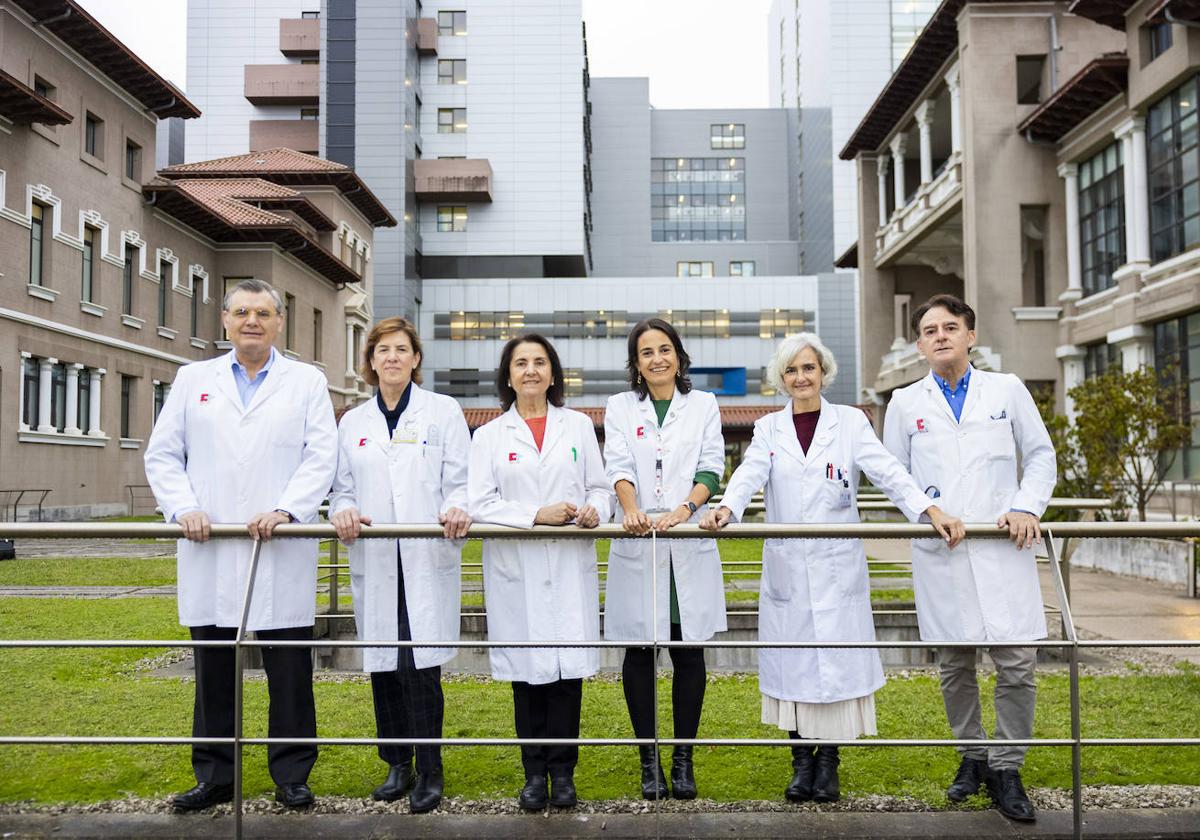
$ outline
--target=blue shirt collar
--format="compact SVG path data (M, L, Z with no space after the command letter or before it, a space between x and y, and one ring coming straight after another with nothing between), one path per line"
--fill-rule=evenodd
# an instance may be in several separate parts
M935 373L932 373L933 378L942 390L947 393L957 393L961 390L965 391L968 385L972 369L972 365L968 365L965 373L958 381L952 389L947 381L942 378Z
M256 379L260 378L266 374L275 362L277 354L276 349L272 346L267 360L256 376ZM235 374L241 374L244 378L248 379L248 375L244 365L238 361L236 350L231 354L232 362L232 369Z

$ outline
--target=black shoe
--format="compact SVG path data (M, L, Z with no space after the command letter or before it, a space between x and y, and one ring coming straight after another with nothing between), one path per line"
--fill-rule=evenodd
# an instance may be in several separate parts
M518 805L522 810L537 811L545 809L548 799L547 780L545 775L531 775L526 777L526 782L519 796Z
M550 777L551 787L550 804L557 808L568 808L576 806L578 800L572 770L565 770L552 772Z
M962 802L972 795L978 793L987 770L987 764L985 760L976 759L963 756L954 780L947 790L946 795L948 799L954 802Z
M670 796L665 776L662 769L657 750L654 746L639 746L641 769L641 790L643 798L647 800L666 799Z
M310 807L315 801L315 797L308 785L304 783L289 783L276 786L275 800L286 807L296 809Z
M985 776L987 791L1001 814L1009 819L1025 822L1032 822L1036 820L1035 811L1024 789L1018 769L1013 768L996 771L989 768Z
M792 763L794 774L785 792L785 799L794 802L810 801L813 797L813 787L815 768L814 746L792 746Z
M398 765L392 765L385 781L373 791L372 798L377 801L394 801L399 799L413 787L415 779L411 763Z
M232 802L234 790L232 784L217 784L201 781L188 791L174 795L171 802L174 812L187 812L201 810L221 803Z
M817 748L814 760L815 766L812 793L813 801L820 803L835 802L840 798L840 787L837 768L840 762L837 746L823 746Z
M409 796L410 809L413 814L425 813L435 809L440 803L443 795L444 779L442 767L439 767L426 773L417 774L415 784Z
M671 794L673 798L683 800L691 800L696 798L697 792L692 755L694 749L690 746L676 746L673 751L672 760L671 785Z

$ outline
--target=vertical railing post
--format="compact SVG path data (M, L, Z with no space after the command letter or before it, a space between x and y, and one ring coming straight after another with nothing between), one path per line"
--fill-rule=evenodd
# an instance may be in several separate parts
M260 540L254 538L250 566L244 594L240 620L234 640L234 661L235 674L234 705L234 800L233 806L235 837L241 840L243 829L243 743L243 712L244 708L243 687L243 647L251 601L262 544Z
M665 772L662 768L662 761L659 742L659 707L658 662L659 650L657 628L657 577L657 530L650 530L652 562L652 600L651 621L652 660L653 711L654 763L665 777ZM656 777L655 784L655 838L661 838L661 812L659 790Z
M1056 551L1052 532L1048 528L1044 535L1047 547L1048 558L1054 579L1063 626L1064 637L1071 644L1068 649L1072 758L1073 838L1081 840L1083 822L1081 748L1081 720L1078 659L1079 645L1070 605L1068 593L1062 572L1063 568Z
M329 588L330 603L328 612L332 615L339 614L339 599L340 569L336 568L339 564L339 542L335 537L331 542L329 557L329 563L332 567ZM329 636L334 637L331 631Z

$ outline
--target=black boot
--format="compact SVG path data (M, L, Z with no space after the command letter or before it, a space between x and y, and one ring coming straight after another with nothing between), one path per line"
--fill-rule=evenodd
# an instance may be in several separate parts
M840 788L837 768L840 762L837 746L822 746L817 748L815 756L815 768L813 784L813 800L820 803L837 801L840 797Z
M643 798L647 800L666 799L670 796L665 776L661 766L657 750L654 746L639 746L641 769L641 788Z
M671 779L671 794L675 799L686 800L696 799L697 793L692 756L693 752L692 746L675 746L673 752Z
M526 782L519 796L518 805L522 810L531 811L543 810L547 806L548 796L547 776L540 774L535 774L526 776Z
M386 780L373 791L372 798L378 801L394 801L400 798L412 788L415 782L415 778L411 762L391 766Z
M814 774L815 770L814 747L806 745L799 745L791 747L792 755L793 776L785 792L785 799L794 802L802 802L812 800L813 794Z
M417 774L414 786L409 795L410 808L412 813L416 814L429 812L436 808L442 800L444 785L443 770L440 766L427 772Z
M551 805L557 808L566 808L575 807L578 801L576 789L573 778L573 768L550 770L550 796L549 801Z

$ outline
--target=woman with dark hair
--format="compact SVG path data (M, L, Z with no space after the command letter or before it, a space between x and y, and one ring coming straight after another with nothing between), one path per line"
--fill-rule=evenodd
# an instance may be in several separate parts
M461 408L454 399L420 389L422 346L412 323L398 316L378 321L367 335L362 371L365 381L378 388L376 397L348 411L340 421L338 469L330 495L330 518L339 538L348 545L355 616L359 639L379 640L451 641L459 638L461 542L471 524L465 512L469 434ZM370 675L379 738L441 738L444 710L440 669L457 651L443 647L364 648L363 667ZM381 745L377 753L391 767L386 780L372 792L375 800L392 801L407 795L414 814L433 810L442 799L443 771L439 746ZM373 522L442 523L445 540L358 540L362 525Z
M564 409L563 370L553 346L541 335L527 334L510 340L503 349L495 383L504 413L476 431L469 450L468 510L474 521L526 528L536 525L576 525L590 529L611 516L611 497L592 420L582 413ZM599 639L599 585L594 541L578 539L548 540L483 540L483 571L489 641L590 641ZM600 656L596 648L490 648L493 678L512 682L516 733L521 738L578 738L583 678L597 674ZM524 810L574 806L577 800L573 777L578 758L578 747L532 745L521 748L526 781L518 803Z
M605 456L607 477L618 498L620 519L626 532L640 537L654 530L663 534L677 524L699 520L724 471L725 458L719 409L713 394L692 389L687 373L691 362L674 327L659 317L640 321L629 334L627 366L631 390L610 397L605 414ZM726 628L723 578L715 540L659 540L655 565L649 540L614 540L610 552L606 593L605 636L611 640L660 639L704 641ZM675 738L690 739L697 735L706 682L703 648L670 648L673 669L672 702ZM628 647L623 664L624 691L636 738L654 738L655 663L652 647ZM655 748L641 746L642 794L645 799L693 799L697 794L690 746L676 746L673 751L670 792Z

